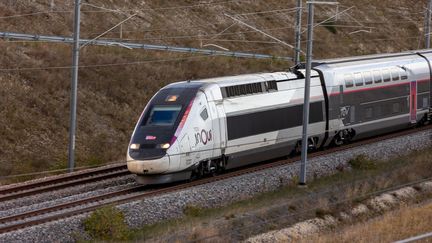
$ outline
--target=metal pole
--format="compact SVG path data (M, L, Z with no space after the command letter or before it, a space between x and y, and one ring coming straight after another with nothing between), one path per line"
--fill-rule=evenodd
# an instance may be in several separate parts
M297 0L297 4L296 21L296 37L295 54L294 61L295 65L299 64L300 62L300 58L301 40L301 31L302 5L302 0Z
M425 48L428 49L430 48L430 30L431 22L432 0L429 0L426 14L425 27Z
M300 185L306 185L306 171L307 161L308 139L308 133L307 135L309 120L309 116L310 94L310 85L311 73L312 59L313 37L314 8L314 2L315 1L311 0L307 2L308 8L308 30L307 43L306 68L305 91L304 96L303 119L302 146L301 159Z
M69 168L69 172L72 172L74 169L75 163L75 148L76 126L77 97L78 72L79 58L80 44L79 39L80 41L80 0L75 0L74 34L73 53L73 63L71 87L70 112L70 120L69 149L68 164Z

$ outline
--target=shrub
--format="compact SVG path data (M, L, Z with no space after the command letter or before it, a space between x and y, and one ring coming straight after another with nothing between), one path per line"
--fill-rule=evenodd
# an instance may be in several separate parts
M326 215L330 215L331 213L330 211L326 209L319 208L315 210L315 213L316 217L320 218L324 218Z
M113 206L107 206L93 212L84 222L84 226L86 231L93 239L102 240L112 240L116 241L128 239L127 238L130 232L125 222L125 219L123 213Z
M203 209L196 206L190 205L186 205L184 209L183 208L183 212L186 216L197 217L201 215L202 215L203 211Z
M333 21L327 21L323 23L324 28L325 28L330 32L333 34L337 34L337 30L335 26L336 23Z
M354 169L359 170L372 170L377 168L377 166L376 161L370 159L365 155L359 155L354 158L348 161L349 165Z

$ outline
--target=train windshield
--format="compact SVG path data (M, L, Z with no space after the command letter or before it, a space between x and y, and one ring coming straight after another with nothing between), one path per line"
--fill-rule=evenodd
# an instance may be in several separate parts
M180 112L182 107L180 105L178 106L160 106L156 105L151 109L150 114L147 120L143 125L158 126L172 126L175 122Z

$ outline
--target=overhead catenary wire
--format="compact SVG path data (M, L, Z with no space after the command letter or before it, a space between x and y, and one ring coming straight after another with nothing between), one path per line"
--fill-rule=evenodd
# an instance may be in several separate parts
M219 34L212 34L196 35L174 36L152 37L139 39L141 40L154 40L175 39L198 38L204 36L208 36L208 37L212 36L214 37L218 35L235 35L239 34L252 33L257 31L243 31L239 32L231 32ZM378 24L392 24L409 23L406 21L390 21L386 22L368 21L351 21L355 23ZM179 29L177 28L159 28L161 29L143 30L135 30L121 31L124 33L144 33L154 31L160 31L174 29ZM262 28L262 30L282 30L291 28L294 29L295 27L293 24L292 26L277 28ZM197 28L206 27L201 25L201 26L180 27L180 29L184 29ZM343 21L339 20L338 22L342 22L349 23L349 21ZM423 22L423 20L417 20L418 23ZM340 25L339 25L333 27L345 27ZM213 24L209 24L206 26L213 26ZM49 12L39 12L42 13L51 13ZM6 18L9 16L5 16L2 18ZM114 34L118 32L113 31ZM59 11L62 12L68 12L66 11ZM8 17L14 17L13 15ZM366 28L372 28L371 26ZM90 35L95 33L89 33ZM116 10L111 10L114 11ZM81 11L84 12L86 11ZM19 16L21 15L16 15Z
M116 10L95 5L94 4L84 3L81 5L86 5L100 9L104 11L92 11L84 10L81 12L89 12L93 13L104 12L124 12L146 11L169 10L173 10L193 8L208 6L213 5L220 5L227 4L235 2L249 2L249 0L227 0L229 1L207 2L202 2L198 4L179 6L164 7L152 8L145 8L123 9L118 9ZM0 19L11 18L23 17L37 15L41 14L58 13L72 13L75 11L67 10L54 10L52 11L44 11L25 13L13 15L5 16L0 16Z
M97 64L81 65L77 66L81 69L84 68L93 68L108 67L119 66L138 65L146 63L156 63L165 62L180 61L193 59L197 59L209 57L208 55L203 55L199 56L185 57L180 58L162 59L163 60L157 59L153 59L149 60L139 61L120 63L115 63ZM38 71L45 70L66 69L70 69L73 67L71 66L50 66L46 67L29 67L7 68L0 68L1 73L2 72L17 71Z
M248 2L251 0L228 0L230 1L207 2L202 2L198 4L179 6L166 7L150 8L145 8L123 9L112 9L87 3L82 4L84 7L85 5L100 9L102 10L95 11L87 10L83 10L80 12L87 13L105 13L114 12L123 13L127 12L146 11L172 10L185 9L203 7L213 5L220 5L232 3L237 2ZM59 13L72 13L75 11L67 10L54 10L50 11L43 11L26 13L16 14L17 15L0 16L0 19L14 18L31 16L44 14Z
M388 41L397 41L403 39L407 39L420 40L421 38L417 36L410 36L406 37L402 37L384 38L377 38L357 39L363 42L367 42ZM279 45L276 43L265 41L243 40L215 39L207 39L213 41L218 42L246 42L255 43L253 42L274 45ZM27 43L31 42L42 43L48 43L65 44L63 43L53 42L49 41L37 40L11 40L6 38L4 41L6 43ZM336 40L332 40L332 42L341 43L352 43L357 40L356 38L347 40L341 39L340 38ZM138 41L142 39L140 39L127 39L124 41ZM327 41L323 40L317 39L319 40L315 40L316 43L326 42ZM302 41L303 44L307 41ZM261 49L265 49L267 48L263 48ZM204 39L202 40L208 40Z
M122 13L121 10L108 9L108 8L101 7L91 4L85 4L91 6L92 6L103 9L107 9L104 11L111 12L117 12ZM34 14L43 14L59 12L72 12L70 11L53 11L49 12L39 12L33 13ZM25 14L13 16L6 16L0 17L1 18L7 18L18 17L26 15L32 15L33 14L31 12L30 14ZM125 33L130 32L128 33L137 32L146 32L151 31L153 30L145 30L143 31L124 31ZM281 10L271 10L267 11L261 11L264 12L268 12L270 13L276 11L283 11ZM200 5L193 5L188 7L194 7L202 5L203 4L198 4ZM99 12L97 11L81 11L84 12ZM165 29L156 29L156 30L153 31L164 30ZM244 13L242 14L246 15L249 13ZM377 22L375 23L379 24L382 22ZM190 29L192 27L187 27L187 29ZM228 2L232 2L230 1L225 1L225 3ZM214 4L212 3L205 3L208 4ZM366 22L369 23L374 23L372 22ZM171 28L165 28L168 29L173 29ZM213 3L216 4L220 4L218 3ZM251 12L252 15L254 12ZM260 12L255 12L255 13L259 13ZM209 24L209 26L211 25L213 24ZM394 21L391 22L394 23ZM182 8L184 7L183 5ZM360 21L355 21L358 22Z
M246 23L245 22L238 19L234 17L227 14L224 15L226 16L237 22L241 23L243 25L247 26L247 27L252 29L259 33L264 35L282 44L283 45L287 46L293 49L297 49L292 45L287 43L287 42L280 40L280 39L273 36L257 28L256 27ZM300 49L299 51L301 51Z
M136 14L133 14L115 25L109 29L100 34L94 38L84 43L80 46L81 49L85 47L90 44L94 44L92 43L101 37L105 35L111 31L116 28L130 19L136 16Z
M227 39L200 39L203 41L225 42L242 43L256 43L260 44L277 45L281 46L280 45L278 42L267 41L251 40L247 40L231 39L233 40ZM39 43L43 44L48 43L63 45L66 43L63 43L55 42L36 40L34 41L26 40L0 40L0 44L3 43ZM117 39L113 39L111 40L115 40ZM261 49L265 49L267 48L263 48Z
M136 39L129 39L132 40L153 40L174 39L186 39L190 38L190 39L202 37L222 36L229 35L234 35L251 33L255 33L258 31L250 30L248 31L244 31L228 32L211 34L191 35L182 35L170 36L152 37ZM345 28L379 28L377 27L368 26L360 25L361 26L355 25L343 25L344 22L348 24L356 22L350 21L352 22L346 21L339 21L337 25L333 24L322 24L319 26L329 26ZM175 30L175 28L168 28L164 29L142 30L131 30L123 31L123 33L143 33L155 31L171 30ZM396 24L411 24L406 21L393 21L389 22L362 22L368 24L376 24L378 25L387 24L391 25ZM270 28L262 28L262 30L271 31L276 30L274 31L289 29L293 29L296 27L293 25L289 25L284 27ZM415 22L423 23L423 20L419 20ZM201 26L195 26L197 30ZM114 31L111 33L120 33L115 31ZM87 33L91 35L95 33ZM189 27L185 29L190 29ZM304 27L306 26L301 26Z
M145 63L154 62L164 62L184 60L198 58L211 57L207 55L199 56L179 58L168 59L158 60L148 60L131 62L119 63L97 64L81 65L78 67L83 68L90 68L105 67L118 66L137 65ZM28 67L6 68L0 68L0 71L35 71L41 70L64 69L69 69L73 67L69 66L51 66L49 67ZM396 41L400 39L420 39L420 37L401 37L399 38L383 38L373 39L361 40L364 41L372 42L381 41ZM30 42L49 43L53 43L49 41L44 41L38 40L40 41L11 41L9 40L5 42L16 43L26 43ZM352 40L334 40L334 42L347 42L352 43ZM315 42L324 42L326 41L315 40ZM59 43L53 42L60 45L65 43ZM261 49L267 49L265 48L258 48ZM303 40L302 43L306 43ZM258 50L257 48L253 50ZM270 44L272 43L267 43Z
M418 39L421 37L415 36L409 36L405 37L383 38L378 38L356 39L347 39L345 40L340 38L332 41L333 42L346 43L344 42L352 43L357 40L364 42L388 41L397 41L403 39ZM229 39L200 39L203 40L213 41L220 42L234 42L257 43L270 44L281 45L277 42L270 41L252 40ZM9 40L5 39L7 40L3 40L3 42L12 43L34 43L32 42L41 43L48 43L65 44L63 43L59 43L47 41L37 40ZM124 41L140 41L145 40L147 39L121 39ZM314 42L326 42L326 40L322 40L318 39L319 40L314 40ZM117 38L109 38L111 39L107 39L107 41L113 40L117 40ZM300 43L306 43L305 39ZM295 43L290 43L293 44Z
M100 68L107 67L120 66L139 65L147 63L158 63L189 60L197 59L213 57L217 57L219 56L201 55L194 55L194 56L175 58L157 59L153 59L138 61L119 63L92 64L82 65L77 66L80 68ZM0 72L19 71L32 71L55 70L65 70L70 69L73 67L68 65L66 66L58 66L36 67L24 67L4 68L0 68ZM263 49L267 49L267 47L263 48L258 48L247 50L250 51L254 51Z
M252 15L263 14L267 14L281 12L292 12L297 11L298 8L296 7L293 8L283 9L268 10L264 11L252 12L243 13L235 14L235 16L245 16Z
M137 43L121 42L101 40L96 40L80 39L80 43L88 43L90 40L93 45L110 46L117 46L129 48L134 49L141 49L152 50L165 51L185 53L192 53L209 55L226 56L244 58L267 59L273 59L292 60L292 57L285 57L263 54L240 52L224 51L208 49L193 48L172 46L167 46L148 44ZM47 36L26 34L6 32L0 32L0 38L24 39L25 40L44 40L56 42L73 43L73 39L69 37L57 36Z
M88 6L98 9L104 10L108 12L111 12L123 14L128 16L130 15L118 9L111 9L99 6L89 3L82 3L83 6Z
M112 9L88 3L82 3L83 6L88 6L100 9L101 10L82 10L81 13L109 13L116 12L124 14L127 12L146 11L168 10L172 10L193 8L202 7L212 5L220 5L227 4L235 2L248 2L251 0L230 0L232 1L211 2L192 5L178 6L167 7L151 8L147 8L139 9L141 8L129 9ZM70 10L52 10L50 11L43 11L35 12L23 13L12 15L0 16L0 19L17 18L21 17L25 17L44 14L65 13L74 13ZM286 12L297 8L293 8L285 9L280 9L266 10L255 12L249 12L237 14L238 15L244 15L269 14L277 12ZM382 9L395 12L394 17L400 17L400 14L396 12L402 9L393 9L390 7L386 7L384 8L374 8L377 9ZM426 11L420 11L416 12L410 11L410 15L415 15L420 13L424 13ZM356 6L356 8L361 9L361 6ZM369 11L371 9L365 9Z
M44 14L62 13L72 13L72 11L68 11L57 10L53 11L49 11L35 12L24 14L20 14L5 16L0 16L0 19L7 19L16 18L32 16Z

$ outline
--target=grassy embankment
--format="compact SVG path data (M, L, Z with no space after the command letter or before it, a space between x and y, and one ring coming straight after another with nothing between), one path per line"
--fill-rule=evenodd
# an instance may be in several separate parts
M355 225L350 226L330 233L305 238L301 242L331 243L336 241L341 242L392 242L431 232L432 214L432 203L430 203L425 205L410 207L409 206L401 208L392 212L387 213L382 216L372 220ZM421 242L432 242L431 238L422 240Z
M297 180L293 180L290 186L282 187L276 191L262 194L253 198L235 203L224 207L212 209L205 209L195 205L188 205L184 210L184 217L152 225L136 230L131 230L123 235L124 239L144 241L158 241L162 242L174 239L180 241L200 240L210 236L212 240L220 242L242 240L254 235L276 229L280 229L309 218L318 217L343 211L373 195L376 191L397 186L423 178L432 178L432 148L421 151L415 152L403 157L386 161L378 161L360 157L351 161L351 169L343 168L335 175L318 179L309 183L307 188L302 189L297 187ZM378 215L368 215L359 219L360 223ZM425 200L420 197L418 201Z

